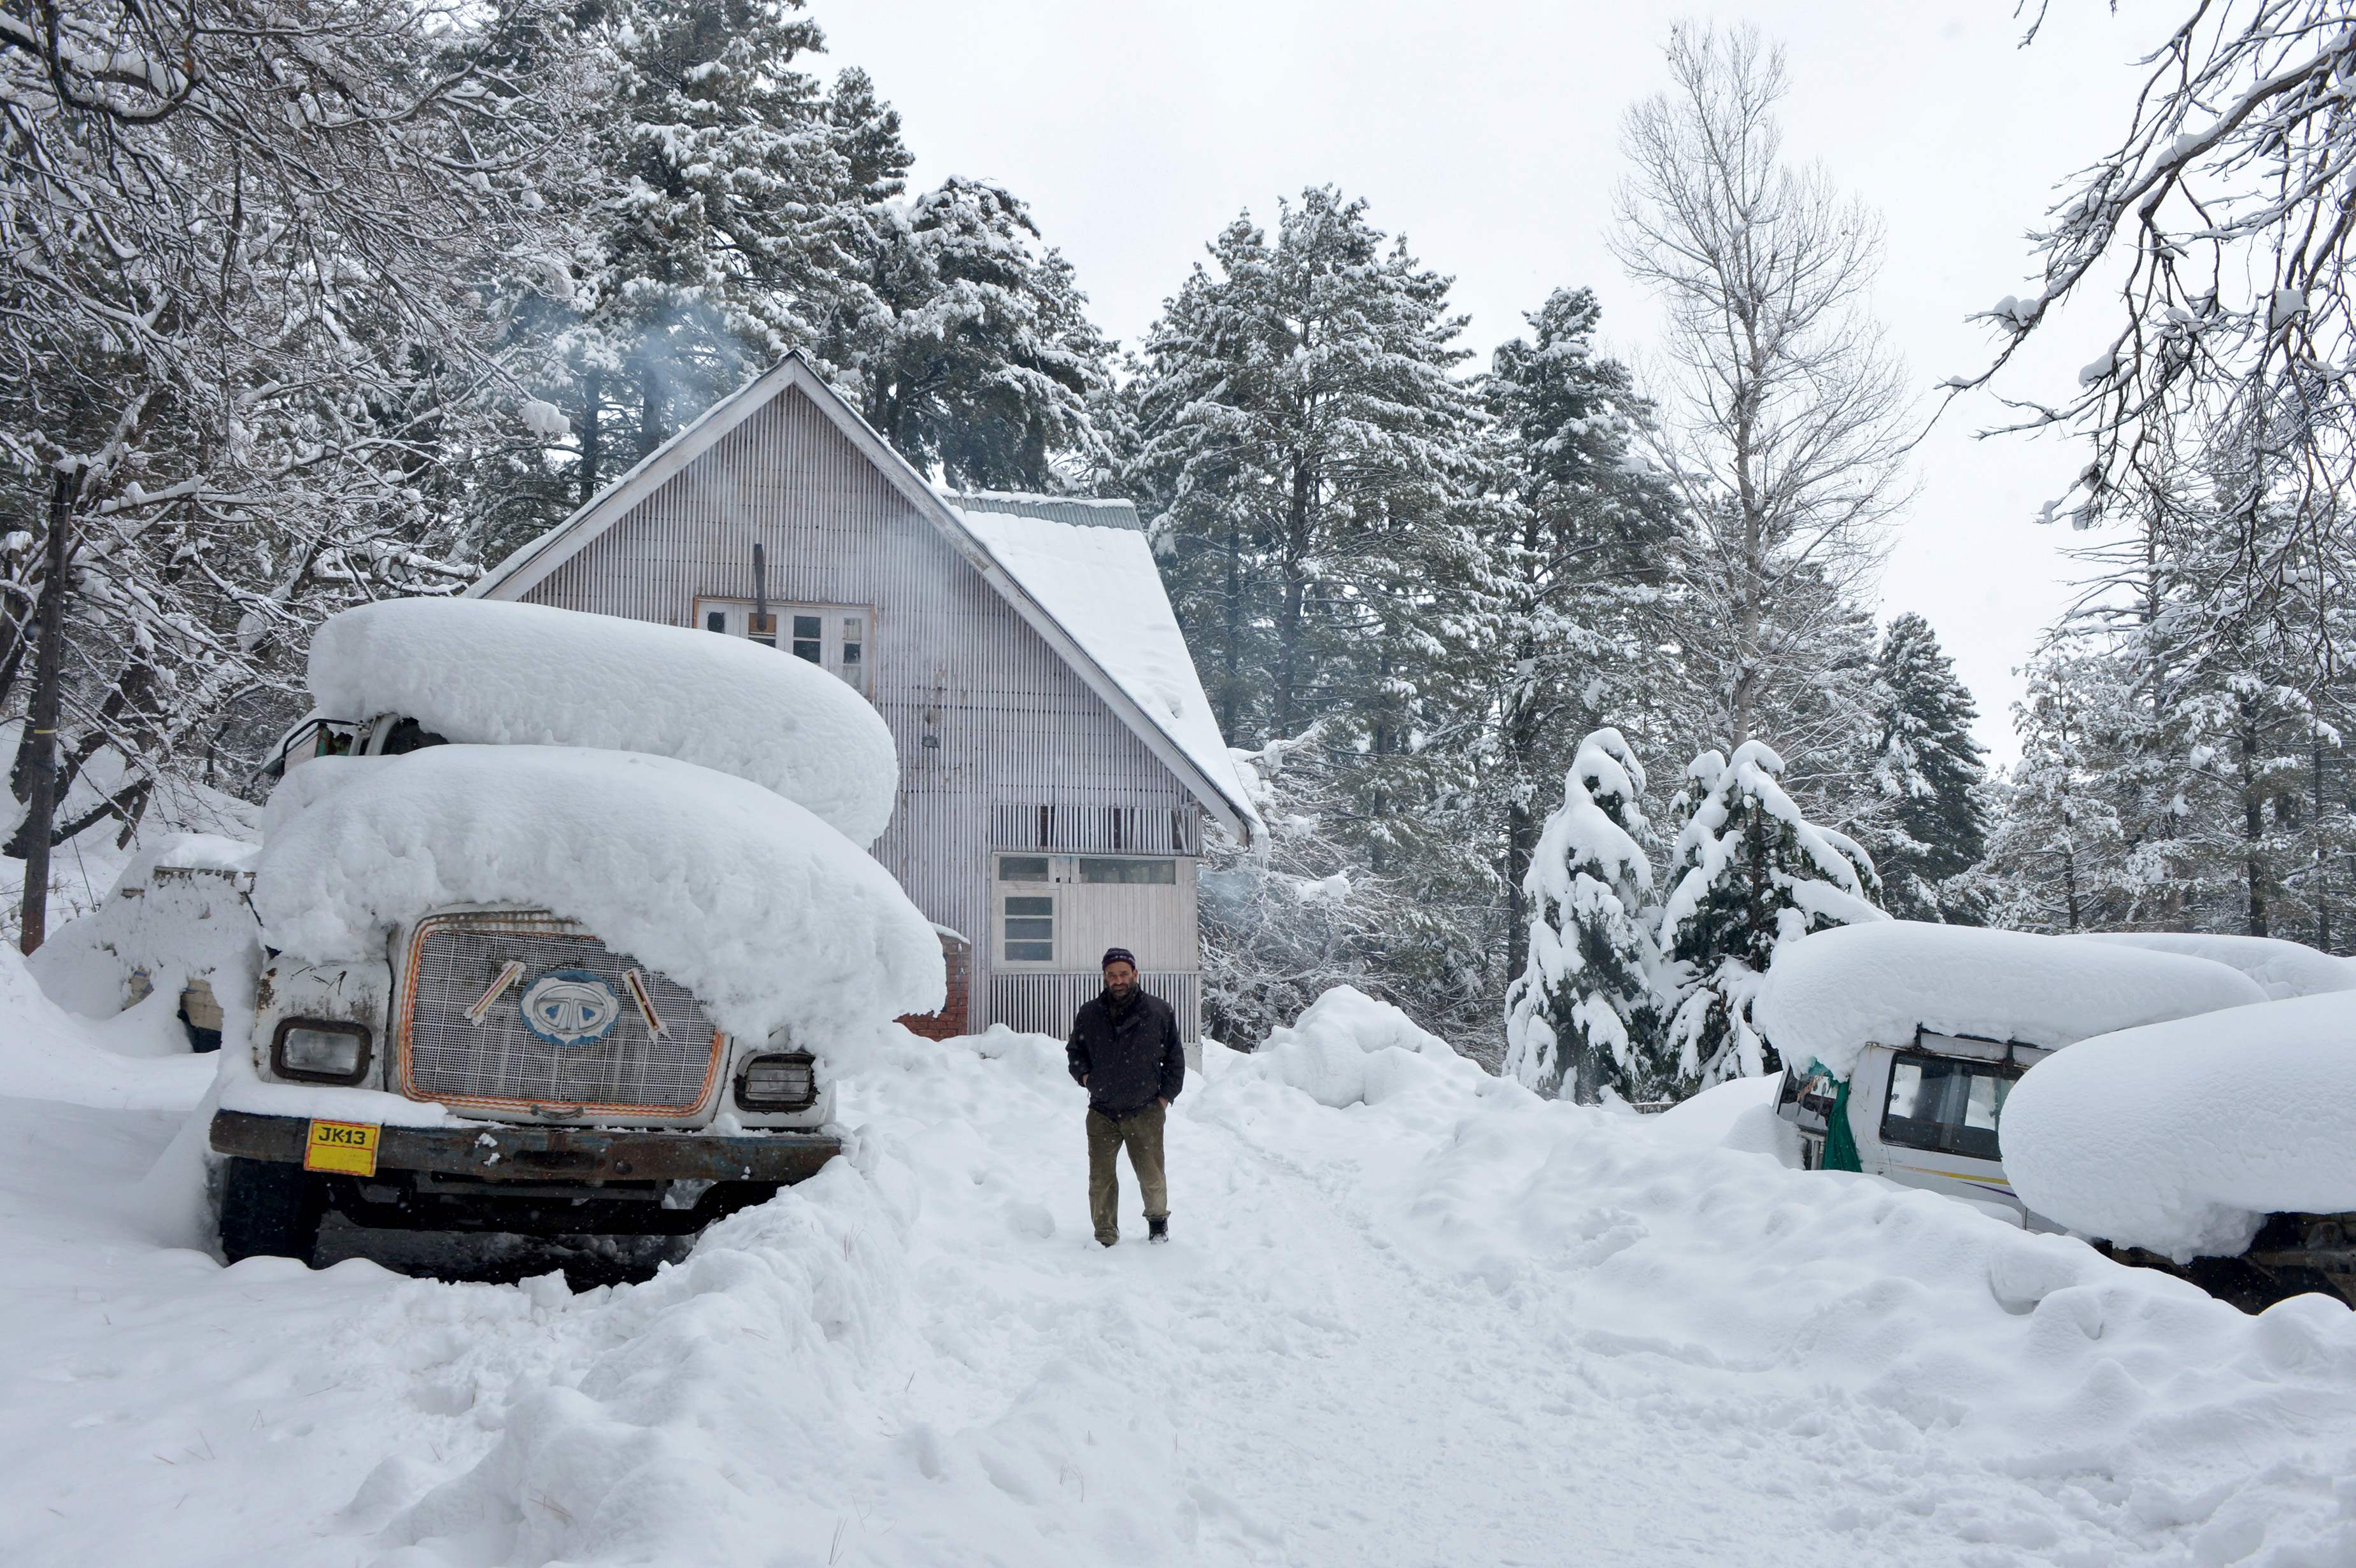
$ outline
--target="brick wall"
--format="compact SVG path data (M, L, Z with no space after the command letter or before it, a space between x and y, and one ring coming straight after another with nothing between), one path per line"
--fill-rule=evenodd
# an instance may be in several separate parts
M898 1021L912 1031L929 1040L946 1040L971 1032L969 1026L969 1002L970 991L970 944L965 939L944 930L940 934L948 982L948 999L942 1010L935 1014L905 1016Z

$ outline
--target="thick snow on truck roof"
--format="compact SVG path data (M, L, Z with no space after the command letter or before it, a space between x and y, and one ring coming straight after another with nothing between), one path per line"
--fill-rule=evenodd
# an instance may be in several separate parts
M356 607L329 618L314 635L308 667L309 688L322 715L355 720L386 713L403 714L452 742L573 747L657 754L731 774L798 804L857 845L873 844L891 819L897 783L897 760L889 731L873 708L848 685L815 667L741 638L530 604L483 600L406 599Z
M2298 943L2280 939L2242 935L2160 933L2084 933L2080 940L2139 947L2152 951L2187 955L2223 964L2250 976L2273 1001L2356 989L2356 961L2329 955Z
M2011 1093L2003 1113L2004 1164L2019 1194L2033 1209L2071 1228L2185 1261L2199 1255L2234 1255L2249 1246L2265 1215L2277 1212L2338 1214L2356 1208L2356 996L2345 992L2270 1002L2096 1037L2036 1066Z
M380 951L391 930L427 912L476 903L541 907L576 921L691 990L721 1028L756 1040L780 1026L810 1030L873 1025L902 1014L935 1011L944 999L944 967L937 933L881 865L810 812L739 778L663 757L562 747L444 745L391 758L319 758L298 769L273 800L252 897L273 944L294 959L325 962ZM763 650L767 664L794 662Z
M1780 949L1751 1013L1762 1035L1794 1066L1815 1061L1838 1077L1848 1077L1867 1045L1910 1043L1918 1029L2054 1048L2120 1029L2264 1002L2265 991L2237 970L2201 957L2015 932L1894 921L1826 930Z

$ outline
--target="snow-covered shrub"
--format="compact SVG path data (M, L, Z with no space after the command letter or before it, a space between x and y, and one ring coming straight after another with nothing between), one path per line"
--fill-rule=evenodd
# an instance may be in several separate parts
M1888 918L1874 901L1881 891L1869 856L1847 836L1808 822L1778 783L1783 760L1763 741L1751 741L1737 749L1730 762L1713 750L1688 765L1687 779L1697 802L1674 845L1672 890L1662 914L1661 944L1674 966L1676 999L1668 1031L1677 1086L1686 1092L1737 1076L1755 1074L1780 1064L1752 1029L1749 1009L1778 945L1818 930Z
M1532 909L1526 968L1507 992L1505 1072L1542 1094L1556 1096L1569 1079L1576 1100L1593 1104L1606 1086L1631 1099L1650 1098L1663 1088L1656 1051L1662 1019L1656 989L1659 947L1642 916L1653 873L1643 845L1652 831L1641 807L1645 773L1616 728L1592 731L1580 744L1566 777L1563 805L1547 818L1524 885Z

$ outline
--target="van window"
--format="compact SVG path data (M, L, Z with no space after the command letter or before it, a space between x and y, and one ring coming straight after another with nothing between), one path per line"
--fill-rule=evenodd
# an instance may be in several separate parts
M2019 1072L1997 1063L1961 1061L1916 1053L1901 1053L1894 1061L1879 1134L1883 1144L1989 1160L1999 1159L1998 1126L2002 1105Z

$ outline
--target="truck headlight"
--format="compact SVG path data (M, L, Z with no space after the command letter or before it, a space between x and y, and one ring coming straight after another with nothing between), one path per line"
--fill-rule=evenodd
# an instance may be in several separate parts
M272 1044L272 1068L278 1076L294 1080L354 1085L364 1077L369 1064L371 1036L368 1027L351 1022L290 1018L277 1024Z
M805 1051L758 1056L747 1062L738 1080L736 1095L739 1105L744 1109L767 1112L800 1110L809 1106L817 1097L813 1058Z

